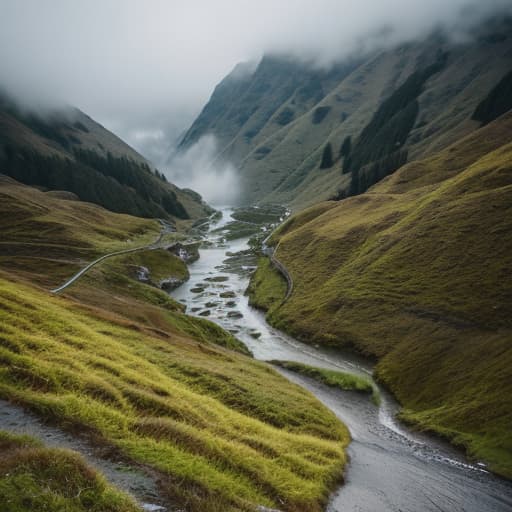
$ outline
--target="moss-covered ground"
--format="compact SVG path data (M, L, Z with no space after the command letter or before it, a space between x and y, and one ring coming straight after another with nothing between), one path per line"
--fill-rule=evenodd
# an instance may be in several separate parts
M269 312L280 306L286 295L287 289L287 283L283 276L274 268L269 258L263 257L259 257L257 268L253 275L246 293L249 295L249 304L263 310Z
M11 435L0 431L0 451L2 455L0 459L0 503L4 512L53 511L80 512L136 512L140 509L129 496L113 488L75 452L66 450L47 448L31 437Z
M471 456L488 461L490 469L512 478L512 281L510 277L512 266L512 114L508 114L429 159L410 163L362 195L310 209L288 220L272 237L278 259L286 265L294 281L293 293L286 303L270 311L269 318L273 324L309 342L351 347L378 358L376 376L392 390L404 407L402 417L418 427L434 431L464 447ZM264 290L256 286L255 297ZM259 272L266 272L262 261Z

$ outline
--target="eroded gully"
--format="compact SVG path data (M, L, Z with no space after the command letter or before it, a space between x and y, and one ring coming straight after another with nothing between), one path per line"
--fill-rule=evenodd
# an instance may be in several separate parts
M512 485L486 471L482 465L467 462L464 456L444 442L409 430L394 419L399 406L390 395L381 389L382 402L379 408L359 394L332 389L303 376L280 370L287 378L308 390L335 413L349 428L352 438L348 451L350 458L344 485L332 494L328 507L329 512L355 511L362 512L435 512L489 512L512 511ZM249 306L244 292L248 284L250 269L228 255L247 249L247 238L224 243L220 242L218 236L209 235L210 246L201 250L201 258L189 267L191 276L188 282L172 292L172 296L186 305L188 314L205 316L232 332L250 348L256 358L262 360L289 360L326 368L371 376L372 368L368 361L336 351L304 344L269 326L261 312ZM213 227L218 229L229 220L229 209L224 209L223 219ZM205 280L213 277L224 279L219 281Z

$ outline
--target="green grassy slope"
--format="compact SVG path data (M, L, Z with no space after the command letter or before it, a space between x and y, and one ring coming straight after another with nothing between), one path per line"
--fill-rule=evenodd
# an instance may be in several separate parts
M234 353L195 342L185 336L171 335L166 339L142 333L136 324L111 317L106 320L62 298L56 298L18 282L9 282L2 278L0 284L1 343L0 396L30 408L43 417L72 429L85 430L131 459L150 465L166 477L165 492L182 500L197 500L196 510L248 510L255 505L279 506L287 510L319 510L333 484L339 480L344 463L343 449L348 439L347 431L333 415L302 389L289 383L264 364Z
M403 417L421 427L436 431L464 446L471 455L487 460L493 470L512 478L512 437L509 432L512 416L512 284L509 277L512 266L512 143L512 114L507 114L430 159L410 163L362 195L339 202L328 209L319 208L315 218L311 210L292 217L273 237L278 257L287 267L294 281L294 293L283 306L272 311L270 318L273 323L311 342L350 346L378 358L377 375L395 394L404 406Z
M140 510L130 497L108 485L98 473L87 465L79 455L71 451L46 448L35 440L25 436L15 436L0 431L0 451L2 455L0 462L0 501L4 510L11 512L44 511L89 512L136 512Z
M258 504L290 511L321 510L331 490L342 478L349 433L333 414L303 389L290 383L264 363L253 360L239 341L209 321L186 316L181 306L160 289L134 279L133 265L147 266L157 277L184 272L183 266L167 251L149 251L107 259L57 297L46 290L64 275L83 259L127 243L136 244L159 231L155 222L112 213L84 203L60 199L5 179L0 189L3 193L2 258L0 268L0 397L29 408L39 416L73 432L81 432L125 458L151 467L160 479L162 493L173 503L192 511L253 511ZM32 485L46 485L43 477Z
M273 266L268 258L259 258L256 272L252 275L250 283L246 293L249 295L249 302L251 305L268 312L279 306L285 298L287 290L287 282L283 277Z
M106 253L151 244L156 238L161 230L158 221L139 218L121 214L116 214L90 203L58 198L50 193L45 193L17 182L9 178L0 176L0 266L5 270L14 269L17 273L48 287L57 286L87 263Z

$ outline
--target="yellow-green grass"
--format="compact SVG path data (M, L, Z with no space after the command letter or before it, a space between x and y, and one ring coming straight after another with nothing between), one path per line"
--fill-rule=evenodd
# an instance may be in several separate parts
M287 289L287 282L283 277L273 266L269 258L261 257L258 261L257 269L253 275L246 293L249 295L249 303L253 306L261 309L265 311L270 311L281 304L286 295Z
M321 510L333 486L340 481L345 461L344 449L349 441L349 433L335 416L304 390L290 383L265 364L216 346L197 342L182 334L167 333L167 337L154 335L132 321L76 303L64 297L55 297L19 282L7 281L4 273L0 282L0 396L31 409L42 417L68 428L87 432L98 441L112 446L124 456L152 467L164 476L164 492L180 504L189 503L192 510L252 510L259 504L292 511Z
M131 497L107 484L104 478L93 469L76 453L71 451L44 447L41 443L27 436L17 436L0 431L0 503L4 512L55 511L78 512L136 512L140 510Z
M286 266L294 281L293 293L286 303L270 312L268 319L277 326L310 342L349 346L379 359L376 374L395 394L404 407L402 417L422 428L433 430L464 446L472 457L485 459L495 471L512 478L512 281L510 277L512 269L512 114L508 114L429 159L408 164L365 194L345 200L311 218L311 210L290 220L271 238L277 246L276 255ZM304 223L301 215L310 215Z
M128 274L134 274L137 267L143 266L149 270L150 278L151 282L156 284L165 279L172 277L183 281L189 279L189 273L186 264L179 258L164 248L126 254L114 260L118 269L121 264Z
M202 343L219 345L249 355L250 352L242 342L216 324L205 319L184 315L185 307L170 297L168 293L151 284L140 282L136 277L133 264L147 267L150 271L150 275L157 280L167 277L183 278L189 273L183 262L169 251L159 249L143 251L133 254L116 256L100 263L78 281L66 289L64 295L86 307L96 315L109 320L113 318L123 318L146 332L166 339L173 335L187 336Z
M3 176L0 180L0 268L13 271L46 287L54 287L70 277L87 263L103 254L119 250L146 245L155 240L160 230L160 224L156 221L111 212L91 203L62 199L16 182Z
M345 372L331 370L312 366L301 363L291 361L271 360L269 363L283 368L290 371L305 375L326 385L348 391L356 391L369 394L376 405L380 403L380 397L377 387L372 383L370 378Z

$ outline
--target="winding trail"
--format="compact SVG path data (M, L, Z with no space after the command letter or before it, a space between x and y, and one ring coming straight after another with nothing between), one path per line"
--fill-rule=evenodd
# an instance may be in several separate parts
M147 250L151 250L159 248L160 241L166 233L172 232L172 226L166 222L158 219L162 226L161 230L155 241L144 246L122 250L106 254L93 261L74 275L63 284L55 289L49 290L53 293L56 294L67 288L90 270L99 263L109 258L120 255Z
M269 240L272 235L272 233L262 242L263 252L270 260L275 269L284 277L287 283L287 290L284 298L281 303L281 305L287 302L293 291L294 285L293 280L289 272L286 267L275 255L277 251L279 244L275 249L272 247L267 245L267 241Z
M284 304L288 300L291 295L293 291L294 285L293 280L285 265L273 255L270 255L270 259L273 265L281 274L285 279L287 283L287 291L285 296L281 304Z

